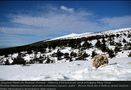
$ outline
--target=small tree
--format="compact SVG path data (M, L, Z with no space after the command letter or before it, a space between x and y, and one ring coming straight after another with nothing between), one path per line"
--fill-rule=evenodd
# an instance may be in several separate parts
M131 50L131 43L129 42L125 45L127 46L127 50Z
M63 54L58 48L57 52L57 56L58 60L61 60L61 56L63 56Z
M45 58L44 56L40 56L38 60L39 60L39 63L44 63L42 62L46 59Z
M108 53L110 58L116 57L115 56L114 51L112 49L108 49Z
M107 44L101 44L100 50L101 48L102 52L107 52L108 48L106 45Z
M121 51L121 48L118 46L116 46L114 50L115 53L117 53Z
M131 33L128 33L128 36L126 37L131 38Z
M5 65L10 65L10 63L8 59L5 61Z
M123 37L123 43L126 43L127 42Z
M68 42L68 46L74 48L76 48L73 46L76 46L75 41L73 40L69 40Z
M79 53L77 60L85 60L85 58L89 56L86 52L81 52L83 53Z
M65 52L64 57L66 60L70 59L69 54L70 53L66 53Z
M45 53L46 52L46 48L41 48L40 51L41 53Z
M126 33L123 33L124 36L127 36Z
M16 59L15 57L12 63L13 64L21 64L25 65L26 63L26 62L22 57L21 53L18 53L18 55Z
M89 56L85 51L83 54L83 57L89 57Z
M117 39L120 35L118 34L116 34Z
M103 52L107 52L108 48L106 45L106 42L104 38L102 39L102 43L100 47L100 48Z
M32 54L32 50L27 50L28 55L29 54Z
M117 41L116 46L121 47L122 45L122 44L118 42Z
M131 57L131 51L128 56L129 57Z
M77 55L78 54L72 51L70 54L71 57L76 57Z
M95 43L96 48L100 48L101 47L101 43L100 40L97 40L96 45Z
M50 63L50 59L51 58L47 57L46 63Z
M71 57L69 59L70 62L73 61Z
M82 46L82 47L87 48L91 48L92 46L92 44L87 41L85 41L85 42Z
M105 44L106 43L105 38L102 38L102 43Z
M96 55L98 54L94 51L92 51L92 57L91 55L92 58Z

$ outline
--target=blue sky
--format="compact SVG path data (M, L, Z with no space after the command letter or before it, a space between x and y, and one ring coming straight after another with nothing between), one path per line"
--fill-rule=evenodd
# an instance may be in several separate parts
M131 9L130 11L131 5L131 1L0 1L0 45L1 49L3 47L18 46L31 43L38 41L56 37L72 33L73 33L96 32L108 30L112 29L123 28L131 27Z

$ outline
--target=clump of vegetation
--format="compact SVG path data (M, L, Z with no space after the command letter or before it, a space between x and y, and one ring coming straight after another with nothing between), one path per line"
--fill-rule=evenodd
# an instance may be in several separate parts
M131 51L128 56L129 57L131 57Z
M111 49L108 50L109 58L111 58L115 57L115 54L113 50Z
M86 40L82 46L84 49L89 48L93 47L92 46L92 44L87 41Z
M91 56L92 58L98 54L94 51L92 51L92 55Z
M121 51L121 47L117 46L116 46L114 50L115 54L116 54Z
M8 59L5 61L5 65L10 65L10 63Z
M58 49L56 55L57 55L57 59L59 60L63 59L61 58L64 54Z
M22 58L22 54L20 53L19 52L17 58L14 58L14 59L12 63L13 64L21 64L25 65L26 63L26 61Z
M88 58L89 55L85 52L80 52L79 51L77 60L85 60L87 56Z

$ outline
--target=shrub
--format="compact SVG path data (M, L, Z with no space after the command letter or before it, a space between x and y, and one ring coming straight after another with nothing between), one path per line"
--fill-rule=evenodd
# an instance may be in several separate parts
M92 44L87 41L85 41L85 42L82 46L82 47L87 48L91 48L92 46Z
M123 43L126 43L127 42L123 37Z
M97 55L93 57L93 61L92 65L96 68L97 68L105 64L108 64L108 59L106 55Z
M21 53L19 53L16 59L15 57L12 63L13 64L21 64L25 65L26 63L26 61L22 58Z
M91 55L92 58L96 55L98 54L94 51L92 51L92 57Z
M121 51L121 48L118 46L116 46L114 50L115 53L117 53Z
M128 38L131 38L131 33L129 33L128 36Z
M85 58L89 56L85 51L84 53L80 53L77 59L78 60L85 60Z
M8 59L5 61L5 65L10 65L10 63Z
M101 43L100 40L97 40L96 45L95 43L96 48L100 48L101 47Z
M131 50L131 43L128 42L128 43L124 45L124 50Z
M57 56L58 60L61 60L61 56L65 55L58 49L57 52Z
M111 49L109 49L108 52L110 58L116 57L115 56L114 51Z
M49 57L47 57L46 63L50 63L51 61Z
M72 51L70 54L71 57L76 57L77 55L78 54Z
M32 54L32 50L27 50L28 55L29 54Z
M131 51L128 56L129 57L131 57Z
M48 56L47 59L45 63L53 63L53 59L52 61Z
M69 58L70 60L69 53L65 53L64 56L64 58L68 60Z

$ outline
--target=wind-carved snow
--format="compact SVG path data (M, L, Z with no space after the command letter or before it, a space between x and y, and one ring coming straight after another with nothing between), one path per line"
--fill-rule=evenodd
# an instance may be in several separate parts
M60 80L64 81L73 80L127 80L131 80L131 57L128 57L124 58L118 58L110 59L108 65L102 66L97 69L93 68L92 65L92 60L84 61L77 61L61 63L49 64L33 64L25 66L19 65L10 65L4 66L6 65L0 65L0 80L45 80L43 81L50 80L55 80L60 81Z

